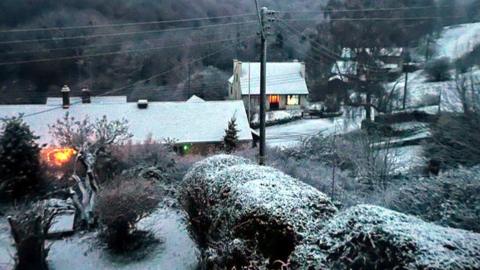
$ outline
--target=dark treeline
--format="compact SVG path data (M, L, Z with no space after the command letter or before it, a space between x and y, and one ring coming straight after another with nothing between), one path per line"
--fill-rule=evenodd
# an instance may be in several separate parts
M128 94L131 99L144 98L163 100L183 100L193 93L208 99L218 99L225 95L225 82L231 73L233 58L252 61L258 58L259 41L255 36L258 30L253 0L227 0L223 1L203 0L104 0L63 1L51 0L2 0L0 4L0 103L20 103L43 102L46 96L58 95L59 89L67 83L77 95L82 87L88 87L97 95L141 81L114 94ZM284 19L292 19L291 24L303 34L299 37L281 28L273 28L269 46L269 61L283 61L295 59L308 60L313 55L318 61L307 61L310 87L315 91L320 90L333 59L318 56L311 47L310 39L318 40L335 50L348 43L342 37L354 30L361 38L362 24L352 24L329 25L321 22L327 8L365 8L389 6L417 6L442 3L433 0L405 1L365 1L269 0L260 2L261 6L292 13L282 13L277 15ZM104 25L236 15L234 14L252 14L247 16L165 24L146 24L130 26L71 29L51 29L57 27L69 27L95 25ZM478 15L478 9L468 8L479 0L459 1L457 11L453 13L474 18ZM392 28L390 24L377 24L375 29L393 39L404 39L406 35L398 35L391 29L398 29L398 25ZM67 60L3 65L6 63L64 57L75 57ZM174 31L173 28L187 28L204 26L213 24L229 24L224 26L203 28L199 30ZM28 29L32 28L49 28L42 31L7 32L11 29ZM448 17L436 10L423 11L428 14ZM318 11L318 13L294 13L299 11ZM440 24L450 24L458 22L453 19ZM97 54L111 54L106 56L88 57ZM415 38L426 32L421 29ZM190 65L186 63L205 57ZM130 53L112 54L120 51L127 51ZM156 74L161 74L150 80L146 80ZM384 46L394 44L388 41ZM418 12L412 15L425 15Z
M175 68L175 70L128 88L114 94L128 94L132 98L144 97L165 100L182 100L191 94L198 94L208 98L218 98L224 96L226 78L231 74L233 58L252 60L257 58L258 39L254 37L259 29L253 1L173 0L114 0L98 1L94 0L76 1L39 0L35 1L21 0L6 0L0 2L0 30L42 28L51 28L45 31L11 32L0 32L0 63L78 56L74 59L0 66L0 99L2 103L42 102L46 96L57 94L62 85L68 84L76 94L83 87L90 87L95 95L149 78L156 74ZM54 27L66 27L116 24L236 15L237 14L253 14L248 16L199 21L129 26L73 29L50 29ZM295 2L283 0L279 1L261 1L261 5L280 10L307 10L318 7L323 1L308 0ZM295 57L288 46L296 46L294 41L286 40L280 35L276 35L271 43L270 59L282 60ZM224 26L190 30L157 32L167 29L203 26L213 24L230 24ZM94 57L87 56L120 51L132 51L131 53ZM191 65L186 64L201 57L205 58ZM124 35L125 32L149 32ZM188 73L192 76L191 83L187 82ZM168 46L168 49L151 49ZM94 36L87 38L76 38L80 36ZM218 49L223 51L212 56Z

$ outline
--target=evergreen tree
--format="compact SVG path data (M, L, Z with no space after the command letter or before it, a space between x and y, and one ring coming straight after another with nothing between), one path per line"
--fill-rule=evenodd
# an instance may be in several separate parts
M236 120L237 119L233 118L229 121L228 127L225 131L224 142L224 147L227 153L231 153L232 152L237 148L238 144L238 131L237 127Z
M0 197L5 198L16 198L31 191L33 187L38 183L40 167L39 155L40 149L34 140L39 139L32 132L28 126L21 117L14 117L9 119L3 119L3 133L0 138Z

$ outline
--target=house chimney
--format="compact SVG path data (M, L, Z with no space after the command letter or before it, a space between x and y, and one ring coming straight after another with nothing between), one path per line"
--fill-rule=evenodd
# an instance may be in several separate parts
M306 78L306 67L305 62L301 62L301 74L302 78Z
M62 96L62 106L64 109L68 109L70 106L70 92L71 92L70 88L66 85L65 84L61 90Z
M242 62L236 59L234 59L233 62L233 68L234 82L238 81L242 75Z
M82 91L82 103L86 104L91 103L91 93L90 89L86 88L83 88Z
M137 106L140 109L147 109L148 107L148 100L144 99L140 99L139 101L138 99Z

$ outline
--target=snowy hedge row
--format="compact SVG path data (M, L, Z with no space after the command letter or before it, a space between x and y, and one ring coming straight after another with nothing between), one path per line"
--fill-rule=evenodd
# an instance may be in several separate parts
M332 269L393 269L396 265L403 269L458 269L478 269L480 265L480 234L429 224L416 218L378 207L365 205L354 207L339 213L328 197L314 188L280 172L272 168L258 166L245 159L232 156L221 155L212 157L195 164L185 177L180 190L180 197L182 204L189 214L193 230L204 250L203 257L206 269L239 269L243 266L250 266L255 269L277 268L288 265L292 269Z

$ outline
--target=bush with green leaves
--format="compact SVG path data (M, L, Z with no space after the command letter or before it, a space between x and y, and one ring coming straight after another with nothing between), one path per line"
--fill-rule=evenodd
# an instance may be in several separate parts
M0 190L1 198L5 198L14 199L26 194L32 192L39 181L41 168L40 161L40 148L36 142L38 138L30 129L30 127L23 121L22 117L14 117L7 119L2 119L3 123L2 132L0 136Z

